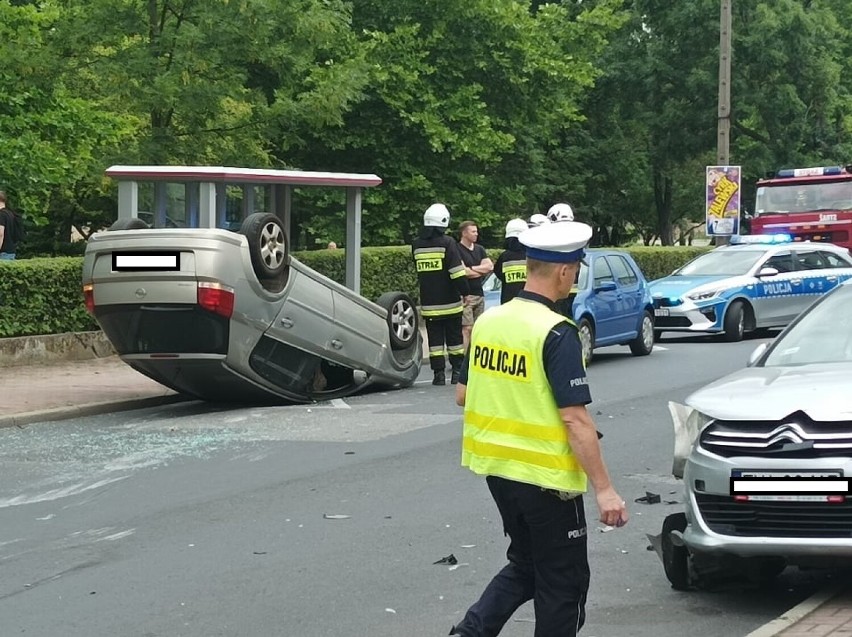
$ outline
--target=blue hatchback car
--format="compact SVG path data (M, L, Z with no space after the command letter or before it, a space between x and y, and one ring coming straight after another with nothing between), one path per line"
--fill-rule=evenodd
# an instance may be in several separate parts
M586 252L586 265L581 265L573 307L573 316L578 326L586 364L591 360L594 349L611 345L628 345L634 355L641 356L650 354L654 344L654 310L649 285L637 264L629 254L623 251L602 249L591 249ZM492 274L483 283L486 309L500 304L500 280Z

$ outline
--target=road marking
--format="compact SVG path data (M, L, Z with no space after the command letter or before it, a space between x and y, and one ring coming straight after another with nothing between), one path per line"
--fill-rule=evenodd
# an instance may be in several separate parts
M664 351L669 351L669 348L663 346L655 345L654 348L655 350Z
M333 407L339 409L351 409L351 406L346 403L343 399L337 398L339 399L333 399L330 401Z

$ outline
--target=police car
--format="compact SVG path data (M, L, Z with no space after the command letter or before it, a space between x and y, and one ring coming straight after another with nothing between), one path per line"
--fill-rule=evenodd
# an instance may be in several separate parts
M726 341L740 341L746 332L764 328L786 326L815 300L852 276L852 257L847 249L824 243L794 242L789 234L732 236L730 245L717 248L694 259L667 277L653 281L650 285L655 315L655 335L668 331L722 333Z

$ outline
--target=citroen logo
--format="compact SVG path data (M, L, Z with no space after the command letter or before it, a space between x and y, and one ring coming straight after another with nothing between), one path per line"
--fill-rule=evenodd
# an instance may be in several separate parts
M147 291L143 288L140 287L135 290L135 296L140 299L144 298L147 294Z
M806 433L798 423L785 423L771 432L770 435L769 445L787 442L797 444L803 443L808 437Z

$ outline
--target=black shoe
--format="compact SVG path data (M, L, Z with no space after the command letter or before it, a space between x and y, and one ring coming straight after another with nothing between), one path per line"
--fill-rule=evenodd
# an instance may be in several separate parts
M433 385L440 386L446 385L446 379L444 371L434 371L434 377L432 383Z
M451 379L450 381L452 385L458 384L460 377L460 372L461 371L453 369L451 375Z

